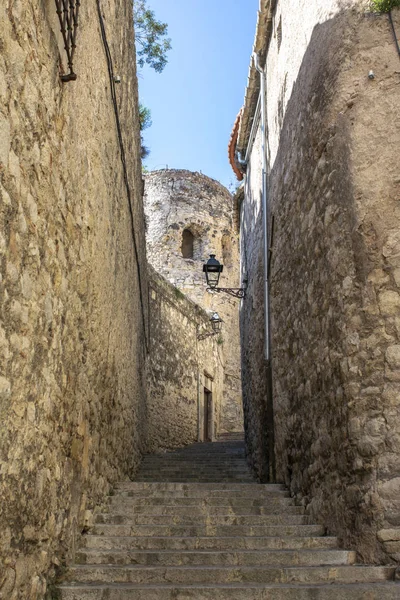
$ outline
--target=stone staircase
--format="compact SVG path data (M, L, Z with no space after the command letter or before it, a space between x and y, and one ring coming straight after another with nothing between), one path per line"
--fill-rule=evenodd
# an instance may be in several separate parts
M355 564L356 558L354 552L339 549L336 538L324 536L324 527L310 523L301 506L296 506L282 485L260 485L253 481L245 463L243 441L225 441L211 444L195 444L182 450L146 457L136 482L120 482L102 513L97 515L95 524L83 540L83 546L57 589L56 597L65 600L353 600L400 600L400 585L394 581L395 570L393 566L360 566Z

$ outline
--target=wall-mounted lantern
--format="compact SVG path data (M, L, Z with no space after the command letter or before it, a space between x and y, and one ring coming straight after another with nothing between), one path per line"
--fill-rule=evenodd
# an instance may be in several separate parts
M207 291L212 292L223 292L227 293L232 296L238 298L244 298L245 294L245 288L226 288L218 287L219 279L221 274L223 270L223 265L216 259L214 254L212 254L207 262L203 266L203 272L205 273L207 284Z
M203 266L203 272L205 273L206 277L207 284L209 289L214 289L218 286L220 275L223 270L223 265L216 259L214 254L212 254L207 262Z
M214 312L210 320L213 331L216 334L220 333L222 329L222 325L223 321L222 320L217 312Z
M214 312L211 317L210 320L212 331L208 331L201 334L197 335L198 340L201 340L214 335L221 333L223 320L221 318L217 312Z

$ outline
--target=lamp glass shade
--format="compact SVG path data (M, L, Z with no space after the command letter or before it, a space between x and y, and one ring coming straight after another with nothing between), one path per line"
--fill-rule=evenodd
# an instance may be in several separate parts
M215 255L210 255L209 260L203 266L203 271L206 275L207 284L211 288L216 288L218 285L220 275L223 270L223 266L215 257Z
M222 329L222 322L223 322L219 315L215 312L211 317L211 320L210 318L212 328L215 333L219 333Z

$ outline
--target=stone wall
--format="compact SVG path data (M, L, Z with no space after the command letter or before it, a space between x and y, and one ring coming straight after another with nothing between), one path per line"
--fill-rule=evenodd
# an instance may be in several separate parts
M221 413L220 432L243 431L243 423L240 370L239 322L238 300L224 294L207 294L205 279L202 268L212 252L225 265L219 285L226 287L240 287L238 236L234 223L233 197L220 183L202 174L183 170L170 169L149 173L145 179L146 240L149 263L170 282L205 310L217 311L224 321L222 334L221 359L224 365L225 379ZM193 258L184 258L182 251L183 233L187 229L194 237Z
M150 267L150 356L148 378L148 420L149 424L148 437L148 451L153 452L165 449L176 448L198 441L204 441L204 387L212 393L212 409L208 425L211 439L215 439L220 431L222 424L224 373L221 357L222 350L219 336L212 336L202 339L197 339L202 334L211 331L208 314L184 295L180 290L171 284Z
M400 525L399 330L400 307L399 284L399 160L398 156L399 92L399 61L388 17L346 10L315 23L304 42L301 66L287 75L276 46L271 45L267 60L268 141L269 159L269 194L274 226L271 271L272 356L274 397L275 451L278 479L284 482L312 516L341 538L344 545L357 549L362 560L377 562L400 558ZM242 311L244 400L248 449L259 476L266 477L271 457L267 457L265 385L265 369L260 350L263 342L260 332L263 307L260 191L261 181L260 136L257 132L246 175L246 197L242 207L241 242L249 276L249 300ZM296 27L308 29L310 25L297 5ZM293 31L285 26L284 2L282 6L283 36L281 50ZM400 14L393 12L396 28L400 32ZM285 96L285 87L291 91L284 103L277 101ZM269 91L279 80L280 90ZM367 78L372 69L375 79Z
M0 360L0 566L0 597L9 600L42 598L55 568L74 552L75 539L88 521L92 507L103 499L111 484L133 473L139 461L145 430L145 339L132 228L119 151L105 55L101 40L96 5L94 1L82 3L75 61L77 81L63 84L60 80L61 62L64 66L54 1L25 2L4 0L0 9ZM126 150L129 156L128 175L132 193L133 217L142 283L146 289L144 232L141 192L137 95L131 2L116 0L102 4L111 53L122 82L117 91Z

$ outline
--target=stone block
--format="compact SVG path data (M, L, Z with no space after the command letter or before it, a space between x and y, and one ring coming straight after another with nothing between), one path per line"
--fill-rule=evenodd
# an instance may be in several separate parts
M400 297L398 293L394 291L388 290L379 294L379 304L380 310L383 315L397 315L400 309Z
M11 144L10 135L10 124L3 114L0 113L0 163L3 167L3 168L8 166L8 162L10 149L10 142Z
M396 369L400 368L400 345L392 345L387 348L385 356L387 362L391 369Z

